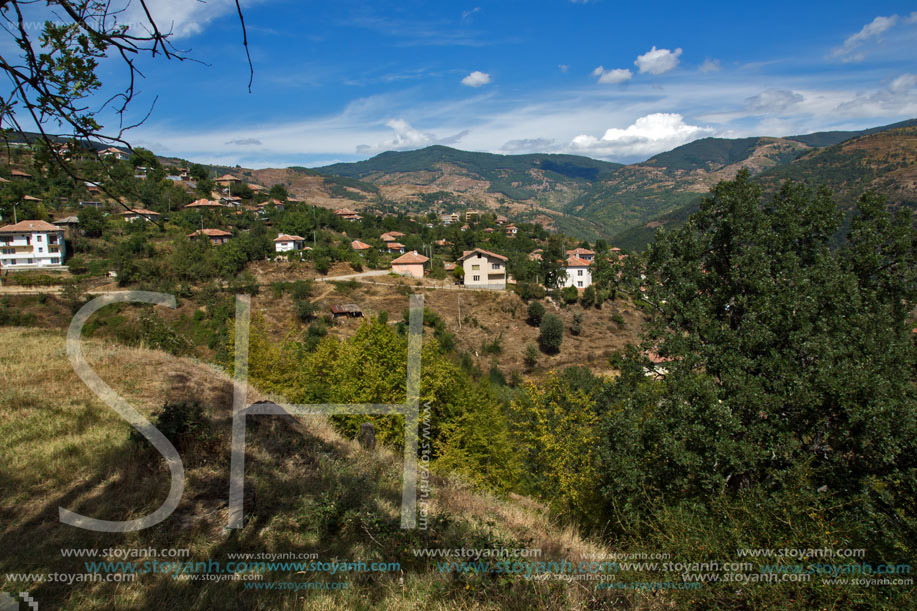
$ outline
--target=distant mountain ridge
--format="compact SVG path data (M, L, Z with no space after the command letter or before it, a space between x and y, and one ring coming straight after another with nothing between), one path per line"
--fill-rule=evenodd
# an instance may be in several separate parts
M679 210L697 200L719 181L733 178L740 169L747 168L755 176L792 166L815 151L867 136L917 126L917 118L899 123L857 131L832 131L784 137L703 138L656 155L642 162L624 165L573 155L538 154L508 155L463 151L444 146L433 146L412 151L383 153L365 161L336 164L315 169L322 174L344 176L380 186L388 194L408 193L410 187L453 194L460 200L470 200L469 205L486 194L491 208L506 204L519 204L512 211L520 221L547 214L564 227L587 238L620 236L648 225L664 225L668 215L680 216ZM527 213L526 203L533 211Z

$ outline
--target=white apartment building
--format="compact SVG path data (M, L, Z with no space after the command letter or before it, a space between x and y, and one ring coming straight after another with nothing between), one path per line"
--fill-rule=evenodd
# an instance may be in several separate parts
M0 227L0 267L7 269L20 269L56 266L62 265L66 255L64 236L64 229L41 220L25 220L12 225Z

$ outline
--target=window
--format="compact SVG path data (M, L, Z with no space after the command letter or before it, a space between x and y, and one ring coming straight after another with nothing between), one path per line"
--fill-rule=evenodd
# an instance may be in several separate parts
M42 235L38 234L40 235L36 235L36 242L41 242L42 240Z
M43 247L38 247L38 254L43 253Z
M59 264L60 261L59 258L52 258L51 261L52 264Z
M577 287L583 287L583 281L578 281L577 285L579 286Z
M581 269L579 270L578 271L578 276L583 276L583 272L584 273L582 269Z
M480 265L474 264L476 265L472 265L472 270L475 271L480 270Z
M492 264L492 270L499 270L501 269L501 265L497 263L493 263L495 264Z
M478 275L474 275L473 277L473 281L477 282L480 281L480 276Z

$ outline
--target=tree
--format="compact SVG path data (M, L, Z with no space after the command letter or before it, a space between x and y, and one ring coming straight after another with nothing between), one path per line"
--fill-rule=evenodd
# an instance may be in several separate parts
M788 182L767 201L745 170L734 181L720 183L682 228L659 236L647 253L645 297L651 317L642 348L666 359L663 378L649 393L643 372L648 363L638 351L631 352L610 396L618 401L606 418L605 482L609 503L632 507L638 517L662 498L683 499L702 504L715 497L733 503L756 493L774 512L809 506L808 491L827 491L823 511L834 537L849 537L880 555L895 554L917 525L912 499L917 492L917 397L913 383L917 356L908 317L917 300L917 229L906 210L891 218L880 197L864 195L839 248L832 246L843 221L828 192ZM619 458L634 451L634 464ZM653 448L651 458L638 448Z
M0 24L10 36L15 51L0 57L0 70L8 77L9 91L0 94L0 125L10 125L24 137L23 124L37 128L55 163L75 180L87 180L59 149L58 144L49 133L69 132L86 149L96 151L94 144L117 145L133 150L125 138L126 131L145 121L152 109L134 121L128 113L136 94L135 83L143 76L137 63L146 57L182 61L188 59L171 44L172 30L163 31L152 16L147 0L140 0L114 5L103 0L46 0L48 18L38 34L32 27L33 2L26 0L1 0L0 5ZM122 86L104 90L99 75L99 65L109 58L116 58L128 72ZM100 122L100 113L112 111L118 116L117 131L109 134ZM136 23L125 25L125 13L132 3L138 16ZM236 5L243 30L243 44L248 54L244 21L238 0ZM102 104L92 103L91 98L101 95L108 100ZM119 198L103 183L100 188L114 199Z
M540 327L540 332L538 340L541 347L545 352L552 353L558 353L563 339L563 324L560 318L554 314L548 314L544 317Z
M584 320L584 312L575 312L573 315L573 319L570 331L572 335L577 336L581 334L582 330L582 324Z
M540 326L545 313L545 308L539 301L531 301L527 309L528 317L528 322L533 326Z
M190 176L196 181L203 181L209 179L209 172L204 166L200 164L195 163L190 165L189 172Z
M528 371L532 371L536 367L538 360L538 350L536 346L530 343L526 348L524 353L523 360L525 366Z
M104 214L99 209L92 207L85 207L80 210L78 214L79 227L81 232L86 236L96 238L102 236L107 224Z
M590 285L584 289L583 293L580 299L581 305L585 308L589 308L596 304L596 291L594 286Z
M287 200L289 196L288 192L286 188L283 184L278 183L272 186L269 191L268 196L270 198L279 200L283 202Z

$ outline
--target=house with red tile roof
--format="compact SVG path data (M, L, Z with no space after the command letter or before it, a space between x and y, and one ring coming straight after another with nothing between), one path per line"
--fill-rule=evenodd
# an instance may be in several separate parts
M397 242L388 242L386 246L389 253L397 252L403 255L405 246Z
M506 266L508 258L504 256L479 248L468 251L464 251L463 255L455 262L462 265L464 270L464 285L469 288L475 288L497 290L506 290L507 272Z
M155 222L159 220L160 214L156 212L141 208L137 208L124 212L120 213L124 220L128 222L132 222L138 220L143 220L149 222Z
M189 238L202 237L208 238L211 244L218 245L224 244L228 241L232 234L229 232L219 229L205 228L196 231L188 235Z
M41 220L24 220L14 224L0 227L0 269L24 269L40 267L58 266L62 265L66 255L66 248L63 228Z
M584 289L592 284L591 270L590 269L591 262L571 254L561 267L565 272L561 280L561 286L564 287L572 286L580 290Z
M414 250L401 256L392 261L392 272L399 274L416 278L423 278L424 272L424 266L429 260L426 256L420 255Z
M305 238L296 235L280 234L274 239L275 248L275 252L286 252L298 250L302 250L305 242Z
M355 251L363 253L371 249L371 245L365 243L359 240L354 240L351 244L351 248Z
M596 252L587 249L579 247L578 248L566 251L566 255L569 257L574 256L586 261L593 262Z
M224 206L218 202L210 200L204 199L199 199L183 207L186 209L193 209L216 208L223 208Z

